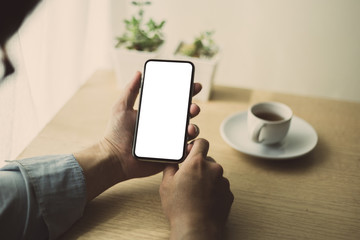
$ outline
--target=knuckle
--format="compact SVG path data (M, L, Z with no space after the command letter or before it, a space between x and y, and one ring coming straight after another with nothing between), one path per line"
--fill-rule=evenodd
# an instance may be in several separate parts
M227 178L223 178L224 180L223 179L224 183L226 189L230 189L230 183L228 179Z
M221 177L222 176L224 171L222 166L220 164L216 163L213 164L214 172L215 172L217 176Z
M229 200L230 204L232 204L235 198L232 192L230 190L229 195Z

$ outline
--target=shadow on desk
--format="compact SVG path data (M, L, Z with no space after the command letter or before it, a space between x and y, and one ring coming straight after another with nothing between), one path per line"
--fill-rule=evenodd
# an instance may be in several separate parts
M305 155L296 158L284 160L278 160L274 159L274 160L265 159L249 156L244 157L244 154L238 153L239 157L243 160L249 162L247 163L255 167L263 169L267 171L273 171L285 173L300 173L305 172L313 168L316 168L323 164L328 158L329 150L326 144L320 140L319 141L316 147L309 153Z

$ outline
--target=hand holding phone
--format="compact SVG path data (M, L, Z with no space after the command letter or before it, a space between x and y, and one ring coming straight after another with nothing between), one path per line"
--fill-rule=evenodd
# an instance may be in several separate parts
M194 75L194 66L191 62L185 61L155 60L149 60L145 63L140 95L140 100L134 137L133 148L133 155L140 160L175 162L179 162L183 160L185 156L187 137L187 128L189 120L189 109L191 104Z

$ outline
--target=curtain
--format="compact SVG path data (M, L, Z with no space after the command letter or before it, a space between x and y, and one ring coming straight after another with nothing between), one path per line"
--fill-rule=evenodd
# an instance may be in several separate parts
M83 0L43 0L26 20L16 35L11 38L7 47L10 58L17 70L14 74L0 83L0 166L7 160L16 158L31 141L94 72L100 68L112 68L110 51L113 46L112 40L113 36L111 18L111 1Z

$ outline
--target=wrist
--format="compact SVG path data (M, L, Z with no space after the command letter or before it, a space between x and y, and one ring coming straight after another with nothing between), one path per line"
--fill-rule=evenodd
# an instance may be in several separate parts
M103 140L85 149L74 154L75 158L78 162L81 167L82 167L86 182L87 196L88 202L94 198L107 189L121 181L125 180L121 165L118 159L116 154L111 150L104 140Z
M221 235L222 231L220 227L208 220L194 217L196 218L178 219L170 223L171 227L171 235L170 239L175 240L175 239L180 240L190 240L194 239L199 240L205 239L208 240L212 240L221 239Z

